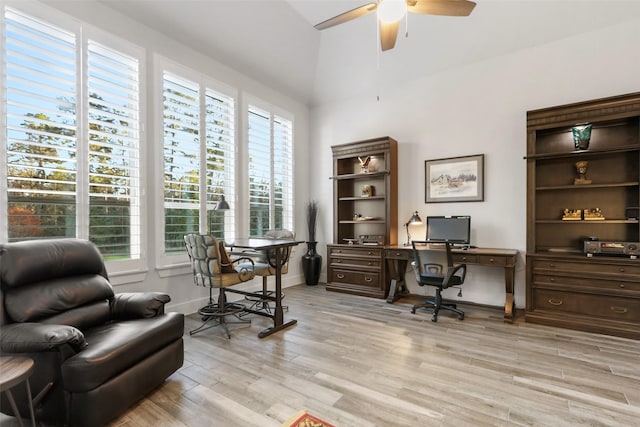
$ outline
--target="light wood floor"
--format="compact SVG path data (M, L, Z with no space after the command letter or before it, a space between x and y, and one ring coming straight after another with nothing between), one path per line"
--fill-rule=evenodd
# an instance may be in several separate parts
M638 426L640 422L640 341L541 326L518 321L513 325L503 323L501 311L463 305L466 315L464 322L444 313L435 324L426 313L409 314L410 304L417 301L407 298L392 305L380 300L329 292L323 286L311 287L301 285L286 289L287 319L296 318L298 325L264 339L257 338L256 334L270 323L269 319L253 316L251 326L232 325L232 338L227 340L219 328L213 328L191 337L187 332L200 324L198 317L190 316L186 325L184 366L162 386L114 422L110 427L211 426L278 426L303 408L339 427L400 426ZM4 418L0 426L9 427L15 421Z

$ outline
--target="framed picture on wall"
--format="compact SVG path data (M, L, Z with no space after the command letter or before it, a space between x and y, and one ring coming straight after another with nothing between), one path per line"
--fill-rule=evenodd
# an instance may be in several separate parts
M483 201L484 199L484 153L475 155L440 159L425 160L425 203Z

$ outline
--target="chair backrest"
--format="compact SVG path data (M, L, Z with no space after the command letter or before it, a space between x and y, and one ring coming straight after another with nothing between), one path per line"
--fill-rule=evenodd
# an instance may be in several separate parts
M266 232L263 237L272 239L285 240L295 240L295 232L285 229L273 229ZM283 271L282 272L283 274L287 273L288 269L288 262L294 250L295 249L291 247L281 248L281 256L285 258L288 261L282 266ZM260 253L256 258L256 262L263 263L267 263L267 259L264 253ZM271 263L273 263L276 261L272 258ZM272 254L273 257L276 254Z
M295 233L289 230L285 229L272 229L274 230L269 230L265 232L264 237L268 238L279 239L294 240L295 238Z
M219 243L214 236L191 233L184 236L185 245L188 253L192 268L195 284L201 286L216 286L213 279L215 275L221 274L221 270L219 256Z
M453 265L451 250L448 242L435 244L424 241L412 241L414 260L414 270L418 283L426 277L443 280L447 274L449 270Z
M110 317L109 301L115 296L107 275L102 256L95 244L89 241L77 239L50 239L17 242L0 245L0 301L2 305L0 312L0 323L25 322L34 322L64 324L83 329L108 321Z

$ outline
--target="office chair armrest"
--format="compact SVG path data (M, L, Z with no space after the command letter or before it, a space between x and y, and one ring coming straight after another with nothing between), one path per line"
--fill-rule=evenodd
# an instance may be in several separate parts
M444 280L443 283L449 283L449 282L454 275L458 275L457 273L462 270L461 279L461 283L463 283L465 279L466 275L467 268L466 264L456 264L449 268L448 270Z

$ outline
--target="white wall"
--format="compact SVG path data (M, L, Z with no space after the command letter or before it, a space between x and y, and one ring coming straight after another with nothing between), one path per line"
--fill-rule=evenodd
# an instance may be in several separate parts
M46 4L25 0L0 0L0 7L4 3L44 19L51 13L63 13L83 22L104 30L146 49L146 62L144 66L146 73L146 139L144 143L147 157L143 161L147 179L145 233L147 270L125 277L111 277L116 286L116 292L142 291L148 290L166 292L173 298L167 309L192 314L208 300L208 289L194 286L190 269L186 265L160 270L156 264L156 252L163 235L155 235L157 216L155 206L159 206L161 194L153 194L157 180L162 178L153 162L162 146L161 124L154 120L154 105L162 100L154 90L154 54L158 54L238 89L241 98L237 100L237 106L243 105L243 95L248 94L294 115L295 165L295 219L295 230L298 237L306 239L306 227L304 209L305 201L309 199L308 158L309 112L305 104L285 96L229 67L195 51L163 34L153 30L93 0L74 1L64 0L51 1ZM300 258L307 250L301 244L294 253L287 275L283 277L283 287L304 283ZM256 278L253 282L244 285L244 289L261 289L261 278ZM241 121L238 125L242 128L247 125Z
M516 306L525 307L526 189L526 171L524 157L526 153L526 111L586 100L640 91L640 19L630 22L454 69L418 80L400 83L395 87L380 87L380 102L376 101L377 88L371 88L370 96L314 107L311 112L311 156L319 160L313 169L311 183L312 193L321 201L325 210L319 232L322 243L332 242L332 186L327 177L332 176L331 145L387 135L399 142L399 242L407 240L403 225L415 209L423 216L467 214L472 216L472 244L483 247L513 248L520 251L516 281ZM468 155L485 154L485 201L481 202L424 204L424 160ZM471 266L461 299L497 306L504 304L503 270ZM409 288L412 293L428 293L416 285L411 273L407 274ZM424 227L412 226L411 236L424 236ZM457 291L452 290L444 295L455 300Z

